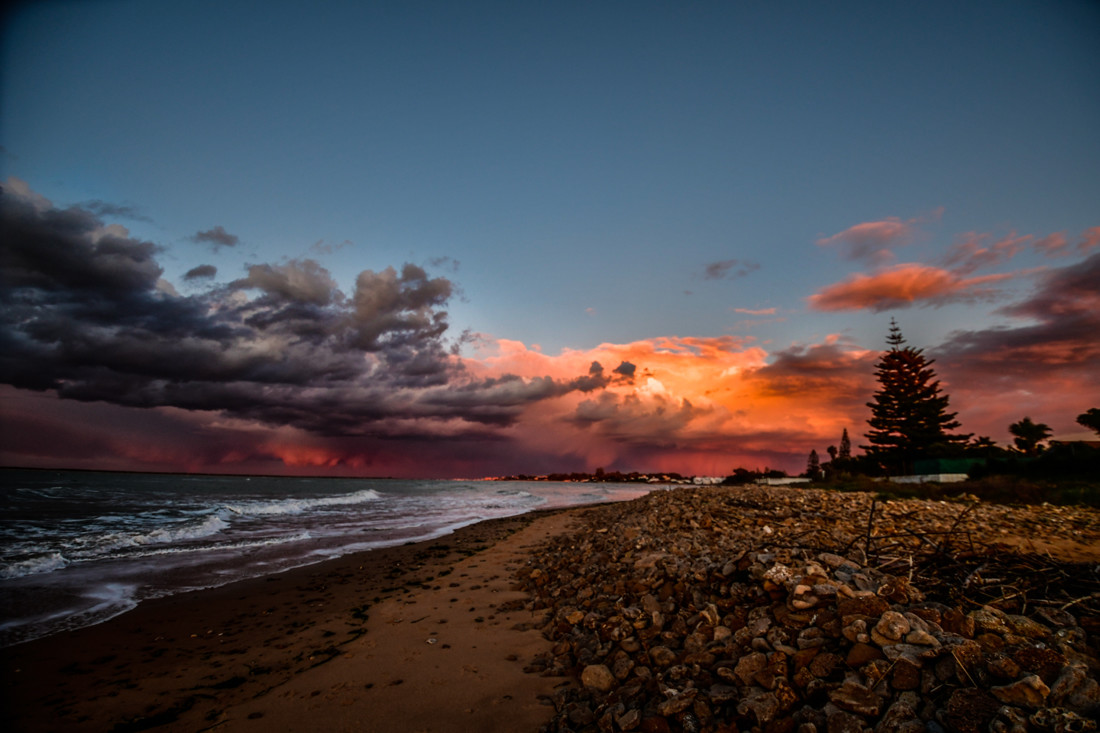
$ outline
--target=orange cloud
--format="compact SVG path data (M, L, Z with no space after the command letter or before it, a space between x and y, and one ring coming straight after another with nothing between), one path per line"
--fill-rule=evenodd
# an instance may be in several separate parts
M558 466L571 460L589 467L679 471L722 475L737 466L799 468L810 448L836 442L845 427L857 432L872 371L869 353L833 338L821 345L772 354L748 340L727 336L716 338L665 337L624 344L605 343L588 350L565 350L559 355L546 354L512 340L483 343L481 353L464 361L465 368L480 379L502 379L509 374L561 382L596 363L608 370L621 363L634 366L633 379L614 380L601 390L585 393L574 391L530 404L505 433L516 449L535 455L554 456Z
M857 273L843 282L828 286L807 299L814 310L829 311L868 309L877 312L895 308L904 308L917 303L939 306L956 302L970 303L995 298L996 290L984 286L1014 277L1014 274L999 274L970 278L964 278L954 272L941 268L913 263L906 263L869 275Z

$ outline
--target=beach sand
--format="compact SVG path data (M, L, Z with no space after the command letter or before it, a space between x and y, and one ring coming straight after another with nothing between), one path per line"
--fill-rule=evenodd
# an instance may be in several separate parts
M136 609L101 624L2 649L4 726L11 731L267 730L448 731L537 730L554 712L545 700L563 679L523 673L534 654L549 648L529 611L500 612L501 604L527 596L513 589L515 570L533 546L569 528L580 510L541 512L476 524L437 540L357 554L267 577L143 603Z

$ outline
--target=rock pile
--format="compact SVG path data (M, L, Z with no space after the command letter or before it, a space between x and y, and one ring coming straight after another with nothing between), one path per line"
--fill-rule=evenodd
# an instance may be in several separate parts
M530 672L571 677L580 683L563 685L554 699L557 712L550 731L732 731L860 733L867 731L998 733L1095 730L1100 707L1096 637L1100 612L1100 568L1095 564L1063 565L1047 559L1042 598L1035 597L1035 587L989 574L1006 555L990 554L987 543L1004 529L1043 525L1039 510L921 501L876 502L868 495L785 489L718 487L657 492L634 502L597 507L584 514L585 528L540 548L517 574L554 649L528 666ZM1045 538L1067 532L1084 543L1100 541L1100 513L1086 510L1061 510L1063 521L1047 527ZM988 586L998 588L999 598L972 596ZM1067 580L1052 590L1051 578L1060 572Z

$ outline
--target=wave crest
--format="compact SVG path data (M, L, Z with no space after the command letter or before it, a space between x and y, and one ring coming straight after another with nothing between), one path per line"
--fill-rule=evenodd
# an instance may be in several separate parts
M0 579L12 579L50 572L67 566L70 562L58 552L53 552L9 563L0 566Z
M223 505L223 509L237 515L254 516L265 516L289 514L299 514L310 510L335 506L353 505L377 500L382 497L377 491L366 489L349 494L314 498L310 499L287 499L271 501L258 501Z

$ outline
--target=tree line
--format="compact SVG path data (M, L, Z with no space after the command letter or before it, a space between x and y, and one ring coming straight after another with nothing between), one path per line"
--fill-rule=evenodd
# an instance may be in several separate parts
M1046 452L1045 469L1063 472L1089 471L1096 468L1100 453L1086 444L1062 446L1046 451L1043 444L1053 433L1048 425L1034 422L1028 415L1007 427L1014 438L1014 448L1000 448L986 435L972 440L974 434L955 432L961 425L949 408L950 401L923 350L908 345L896 321L892 319L887 341L889 347L876 364L875 375L879 387L866 405L871 409L863 456L853 457L847 429L843 431L839 447L828 446L829 464L822 464L815 448L808 456L805 476L815 479L838 473L863 474L875 476L920 473L971 472L967 471L917 471L921 466L942 465L971 468L978 466L1020 473L1020 458L1035 459ZM1100 408L1091 408L1075 418L1079 424L1100 434Z

